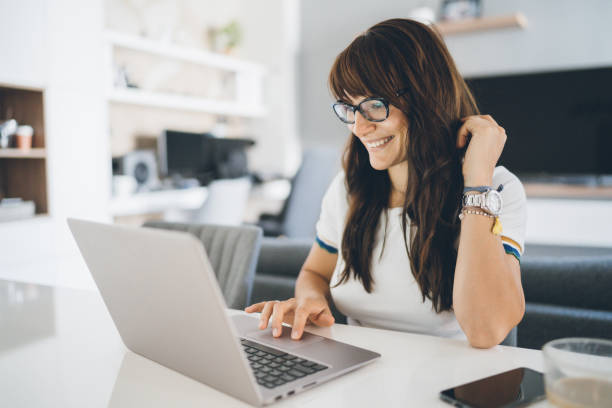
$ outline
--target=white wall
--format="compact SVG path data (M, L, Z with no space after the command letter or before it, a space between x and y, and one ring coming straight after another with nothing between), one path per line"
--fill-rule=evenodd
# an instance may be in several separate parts
M44 89L44 112L47 154L47 188L50 216L0 224L0 269L6 277L43 271L47 274L45 282L52 283L68 270L83 268L65 223L66 216L82 217L102 220L107 219L108 200L110 196L110 171L106 109L102 87L102 44L103 6L101 0L83 2L76 0L22 0L18 2L0 2L0 12L5 21L0 27L0 52L5 63L0 71L0 82L11 84L34 84Z
M612 48L609 44L612 33L612 2L605 0L578 2L571 0L510 1L502 0L483 0L484 16L508 14L521 11L529 21L526 30L509 29L448 36L446 43L462 74L468 76L564 69L612 65ZM298 65L298 98L299 125L302 142L305 146L323 144L341 147L349 132L335 117L330 107L332 99L327 88L327 75L335 57L358 34L374 24L389 18L407 17L411 9L421 6L433 7L437 11L441 1L429 0L389 0L381 3L361 0L339 0L332 2L320 0L301 0L301 49ZM528 200L529 218L527 236L527 242L581 245L612 246L612 237L609 232L612 227L612 201L551 200Z

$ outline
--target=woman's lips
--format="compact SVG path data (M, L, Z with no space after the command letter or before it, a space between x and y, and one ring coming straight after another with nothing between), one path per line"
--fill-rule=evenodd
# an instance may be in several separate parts
M394 135L379 139L375 141L369 142L364 142L364 145L369 149L377 149L387 145L394 137Z

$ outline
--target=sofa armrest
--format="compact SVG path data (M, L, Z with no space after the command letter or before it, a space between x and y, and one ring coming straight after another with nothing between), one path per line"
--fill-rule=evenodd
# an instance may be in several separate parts
M291 277L295 279L298 275L313 244L313 240L307 239L271 238L264 238L262 242L256 271L256 275L269 275L285 277Z

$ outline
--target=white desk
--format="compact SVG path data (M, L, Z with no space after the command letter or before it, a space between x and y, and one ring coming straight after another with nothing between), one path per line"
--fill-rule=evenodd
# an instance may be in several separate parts
M160 190L156 191L136 193L131 195L112 197L110 204L110 213L114 216L124 216L163 212L170 209L197 209L201 207L207 198L208 192L206 187L195 187L186 189Z
M0 280L0 405L6 407L246 407L244 403L126 350L98 293L92 291L50 287ZM336 325L330 328L309 330L319 334L379 352L383 355L379 361L318 387L278 403L273 407L451 407L438 399L439 390L523 365L542 371L542 360L540 351L499 346L489 350L472 349L463 341L341 325Z

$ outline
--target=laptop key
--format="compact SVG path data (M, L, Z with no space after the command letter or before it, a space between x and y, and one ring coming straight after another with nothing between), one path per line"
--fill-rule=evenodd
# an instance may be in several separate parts
M281 379L277 379L274 383L277 387L278 386L282 385L286 383L287 382Z
M280 364L275 362L272 359L272 363L268 364L268 366L272 368L276 368L280 367Z
M317 364L313 366L312 369L317 370L315 371L320 371L328 368L328 367L323 365Z
M280 379L281 379L287 382L293 381L297 378L287 373L286 373L282 375L281 374Z
M292 369L293 370L288 371L288 375L289 374L297 378L300 378L305 376L306 374L300 371Z
M270 360L263 358L260 359L262 360L259 360L260 363L264 365L266 365L270 363Z
M296 364L294 362L290 361L286 361L284 364L284 366L291 367L292 367Z
M264 366L259 363L253 363L252 361L251 366L252 368L256 370L261 368L264 367Z
M266 366L263 366L260 371L264 372L265 373L270 373L268 372L272 371L272 369Z
M305 361L301 363L301 365L307 367L311 367L315 365L316 365L316 363L312 361Z
M263 377L263 380L267 382L272 382L276 381L277 378L273 376L269 375L265 376L267 377Z
M286 360L292 360L297 359L297 356L295 356L287 354L283 358Z
M260 350L256 352L255 355L258 355L256 356L262 357L266 356L267 353L263 351Z
M291 367L284 366L280 366L279 368L278 366L278 370L282 372L285 372L291 370Z
M265 382L263 385L267 388L273 388L277 386L272 382Z
M311 374L315 372L315 370L311 368L305 367L301 365L297 364L299 365L295 365L293 369L298 370L306 374Z
M278 370L274 369L268 374L279 377L278 376L282 375L282 372Z
M262 378L268 375L268 374L264 372L259 371L255 373L256 378Z
M282 351L271 348L258 343L243 339L243 344L244 344L257 349L268 353L273 355L277 357L281 357L286 355L288 353L286 353Z
M252 354L248 356L248 359L253 362L257 362L261 360L261 357L260 357Z
M285 362L285 359L281 357L277 357L272 360L276 363L277 363L281 364Z

